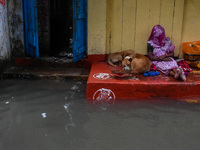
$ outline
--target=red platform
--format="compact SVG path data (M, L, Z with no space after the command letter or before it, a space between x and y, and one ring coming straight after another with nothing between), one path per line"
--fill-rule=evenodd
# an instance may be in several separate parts
M144 77L143 75L135 74L131 74L122 78L113 76L112 71L121 69L121 67L113 67L104 62L100 62L92 65L91 69L87 83L87 100L99 100L103 99L108 100L114 99L119 100L145 99L156 98L179 99L189 99L196 98L200 100L200 74L189 74L187 77L187 81L182 81L176 80L172 77L162 74L152 77Z

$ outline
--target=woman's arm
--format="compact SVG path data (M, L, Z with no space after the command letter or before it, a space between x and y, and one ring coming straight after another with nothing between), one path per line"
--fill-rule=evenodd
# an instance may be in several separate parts
M174 52L170 52L172 53L165 54L165 58L170 57L174 57Z
M158 57L153 56L153 48L148 42L147 47L148 55L150 60L155 61L171 61L171 58L168 57L174 57L174 52L169 53Z
M153 61L172 61L171 58L168 57L173 57L174 56L174 52L169 53L158 57L153 56L152 52L148 52L149 59Z
M154 49L148 42L147 46L147 50L148 54L150 60L155 61L159 61L165 57L163 55L163 58L153 56L153 49Z
M163 58L163 61L172 61L171 58L168 57L174 57L174 52L172 52L164 55L166 56Z
M148 52L149 59L153 61L162 61L165 57L165 55L164 55L157 57L153 56L152 52Z

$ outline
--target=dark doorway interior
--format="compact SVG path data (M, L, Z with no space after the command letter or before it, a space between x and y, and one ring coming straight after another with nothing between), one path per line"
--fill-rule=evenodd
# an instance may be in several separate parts
M72 48L73 28L73 11L72 0L50 0L50 54L51 56L64 57L72 55Z

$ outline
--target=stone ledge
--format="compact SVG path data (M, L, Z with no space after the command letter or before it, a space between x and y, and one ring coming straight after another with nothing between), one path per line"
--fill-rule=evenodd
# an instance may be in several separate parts
M117 78L113 76L112 71L115 70L122 69L119 67L116 68L108 65L104 62L98 63L93 64L88 78L87 85L87 100L93 100L106 98L111 99L117 99L121 100L125 99L129 100L130 99L142 99L161 98L174 99L178 99L199 98L200 101L200 75L194 74L189 74L187 77L187 81L183 81L175 80L173 77L167 76L161 73L157 76L151 77L145 77L142 75L137 74L133 74L127 77L121 78Z

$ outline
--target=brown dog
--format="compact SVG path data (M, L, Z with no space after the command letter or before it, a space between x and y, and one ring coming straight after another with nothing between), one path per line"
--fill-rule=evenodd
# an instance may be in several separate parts
M109 54L107 58L107 63L112 66L116 67L115 63L121 63L124 58L129 55L134 54L135 54L135 51L133 50L125 50L127 51L118 52Z
M147 71L150 71L151 63L151 61L145 56L141 54L139 54L135 53L137 54L132 54L126 57L125 58L122 62L122 66L126 68L128 67L129 68L132 70L136 70L139 73L143 73Z

